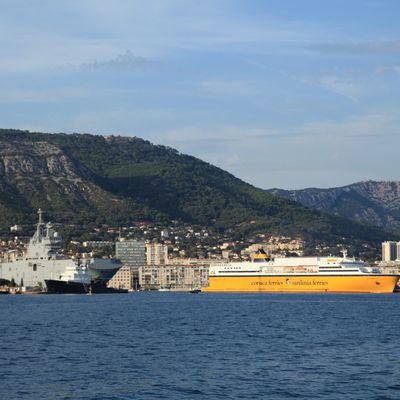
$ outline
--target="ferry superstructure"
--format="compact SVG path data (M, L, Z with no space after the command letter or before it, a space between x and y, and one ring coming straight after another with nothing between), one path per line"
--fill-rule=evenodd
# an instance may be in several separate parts
M211 266L209 273L209 287L201 289L205 292L317 292L358 293L392 293L400 277L400 275L382 274L379 268L369 266L362 261L347 257L345 251L342 257L304 257L270 258L266 256L256 256L252 262L234 262Z

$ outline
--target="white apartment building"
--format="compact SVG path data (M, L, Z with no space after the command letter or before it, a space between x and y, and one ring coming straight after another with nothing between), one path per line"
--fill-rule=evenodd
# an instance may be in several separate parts
M396 259L400 258L400 242L391 241L387 241L382 243L382 261L387 262L391 261L395 261Z
M208 286L208 277L210 264L216 262L221 263L225 262L221 260L217 261L206 259L179 259L177 258L169 260L168 264L160 265L147 265L139 269L139 281L141 288L145 290L154 289L188 290L200 288Z
M208 286L208 277L209 265L200 266L166 265L149 265L139 269L139 282L142 289L160 289L183 290L190 290L194 288L199 288Z
M146 246L146 264L149 265L165 265L168 261L168 246L164 245L165 244L153 243L147 243Z

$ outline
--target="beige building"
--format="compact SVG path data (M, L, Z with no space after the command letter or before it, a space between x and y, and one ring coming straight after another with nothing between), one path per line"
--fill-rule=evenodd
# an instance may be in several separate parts
M164 245L165 244L153 243L147 243L146 246L146 264L149 265L164 265L169 262L168 261L168 246Z
M137 271L135 274L135 272L131 267L127 266L123 266L113 277L108 283L108 287L110 287L122 289L138 289L134 287L137 280L133 279L137 277Z
M169 263L164 265L148 265L139 269L139 281L141 288L145 290L156 289L185 290L190 290L196 288L200 288L208 286L208 276L210 264L213 260L183 259L174 259L169 261Z

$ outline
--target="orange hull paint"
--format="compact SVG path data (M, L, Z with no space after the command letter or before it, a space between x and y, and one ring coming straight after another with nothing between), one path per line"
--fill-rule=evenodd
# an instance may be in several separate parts
M209 281L209 287L202 289L202 292L325 292L348 293L392 293L400 277L395 275L368 275L338 276L315 275L313 276L264 276L214 277L210 276Z

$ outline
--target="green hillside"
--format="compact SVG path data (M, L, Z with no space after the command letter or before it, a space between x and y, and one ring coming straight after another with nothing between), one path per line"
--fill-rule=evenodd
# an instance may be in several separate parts
M364 243L378 245L389 236L379 228L364 225L307 208L299 203L280 197L249 185L226 172L194 157L181 154L173 149L162 146L156 146L143 139L113 136L109 137L75 134L50 134L34 133L11 130L0 130L0 227L5 231L13 222L34 221L36 209L41 206L54 221L79 224L108 224L120 226L139 220L168 222L174 220L212 227L221 231L229 231L238 237L255 232L301 236L307 239L339 243L348 242L360 247Z

